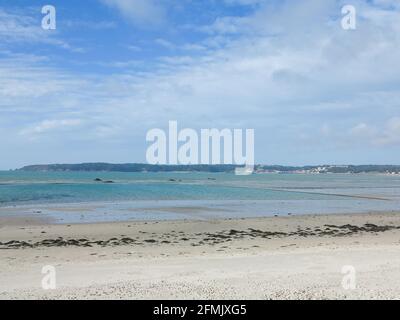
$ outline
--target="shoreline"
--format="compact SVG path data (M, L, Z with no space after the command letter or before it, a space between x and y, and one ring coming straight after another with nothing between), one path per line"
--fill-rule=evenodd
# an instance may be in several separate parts
M184 218L174 219L146 220L148 219L138 220L136 219L132 220L102 221L82 223L69 223L67 225L78 226L83 225L87 226L106 225L141 224L153 224L184 223L207 223L229 221L245 221L260 220L271 221L279 219L287 219L318 218L334 218L334 219L342 217L346 218L357 217L372 217L379 215L383 217L400 217L400 210L387 211L387 210L376 211L359 212L347 212L325 213L317 214L313 213L295 214L274 214L262 216L246 216L234 218L229 217L225 217L209 219L190 219ZM26 214L19 214L21 213L4 215L4 213L0 211L0 228L10 226L32 226L36 225L43 226L47 225L52 226L65 226L67 223L58 223L44 215L32 213ZM191 209L196 208L195 206L182 208L172 206L167 209L182 209L190 211ZM30 206L30 209L35 208Z
M0 299L14 298L31 299L105 299L152 299L228 299L232 298L249 299L296 299L375 298L383 297L395 299L400 297L400 212L386 213L339 214L209 220L203 221L184 220L174 221L123 222L61 225L41 223L37 221L27 224L24 220L8 222L0 218L0 256L2 263L0 274ZM354 264L359 285L356 290L344 290L341 286L341 267ZM41 268L47 264L57 268L57 290L43 290L40 286L42 277Z
M272 217L283 216L329 215L342 214L367 214L373 212L377 213L396 212L399 207L400 200L383 201L370 199L322 200L191 200L123 201L117 202L111 201L80 203L62 203L35 205L25 205L10 207L0 207L0 219L11 219L16 216L27 221L35 220L46 221L51 224L84 224L134 221L139 222L144 221L153 222L157 221L204 220L211 220Z

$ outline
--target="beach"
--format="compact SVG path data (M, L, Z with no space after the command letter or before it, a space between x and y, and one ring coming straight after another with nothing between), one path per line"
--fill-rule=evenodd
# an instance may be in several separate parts
M0 217L0 299L400 299L400 215L396 212L372 212L359 214L302 215L282 215L274 217L213 219L205 220L133 221L77 224L55 224L41 217L12 215ZM56 289L42 289L42 269L46 266L54 267L56 274ZM347 287L344 282L349 269L353 271L355 287Z

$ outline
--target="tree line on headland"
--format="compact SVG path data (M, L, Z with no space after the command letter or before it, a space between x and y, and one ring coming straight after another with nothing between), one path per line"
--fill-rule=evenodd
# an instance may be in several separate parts
M24 171L83 171L136 172L206 172L234 172L237 167L242 167L238 165L228 165L224 164L218 165L155 165L135 163L118 164L104 163L84 163L80 164L56 164L34 165L25 166L17 170ZM269 165L255 165L255 173L344 173L377 173L400 174L400 165L350 165L340 166L330 165L308 166L291 166Z

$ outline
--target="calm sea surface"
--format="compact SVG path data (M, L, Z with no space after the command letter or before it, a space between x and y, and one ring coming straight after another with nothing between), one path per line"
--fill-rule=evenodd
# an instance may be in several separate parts
M138 219L145 220L159 219L204 218L262 216L282 214L330 213L380 211L391 211L400 209L400 176L394 176L361 174L357 175L334 174L322 175L280 174L263 174L247 176L238 176L226 173L128 173L106 172L30 172L9 171L0 173L0 215L13 214L29 214L44 215L60 222L77 222L112 221ZM113 183L95 182L96 177Z

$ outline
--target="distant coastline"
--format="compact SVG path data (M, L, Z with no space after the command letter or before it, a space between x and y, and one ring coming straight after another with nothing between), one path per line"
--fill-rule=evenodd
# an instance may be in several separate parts
M230 173L242 166L236 165L154 165L139 163L113 164L109 163L82 163L80 164L52 164L30 165L17 169L17 171L42 172L63 172L70 171L77 172L81 171L86 172L193 172ZM270 173L291 173L314 174L330 174L334 173L349 174L374 173L400 175L400 165L327 165L305 166L292 166L270 165L255 165L255 174Z

